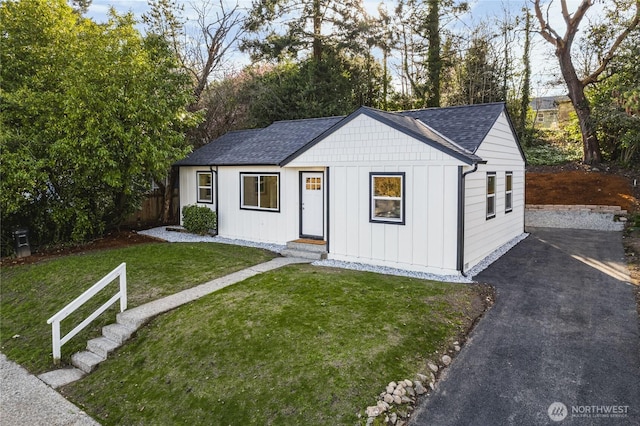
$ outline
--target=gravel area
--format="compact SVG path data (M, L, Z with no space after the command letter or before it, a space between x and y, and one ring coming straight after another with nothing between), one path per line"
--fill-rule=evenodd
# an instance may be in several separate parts
M150 229L137 232L138 233L171 242L209 242L236 245L259 248L279 253L287 247L284 245L262 243L236 239L232 239L215 236L204 235L204 236L193 234L187 232L171 231L167 230L167 227L158 227ZM178 227L173 227L171 228L182 229Z
M610 231L621 231L625 228L623 223L614 221L614 214L610 213L587 212L579 211L536 210L527 210L525 214L525 227L532 227L560 228L569 229L580 229Z
M460 275L442 275L420 272L411 271L395 268L358 263L333 260L324 260L313 262L312 265L332 267L394 275L430 280L448 282L473 283L473 277L479 273L529 235L527 234L521 234L500 247L467 272L466 276Z
M4 354L0 354L0 424L16 426L51 425L100 426L97 422L42 381L30 374L21 366L7 359Z

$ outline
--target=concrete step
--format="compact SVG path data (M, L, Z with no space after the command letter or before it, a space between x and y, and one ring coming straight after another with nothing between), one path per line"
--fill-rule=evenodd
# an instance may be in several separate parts
M110 353L121 345L105 337L100 337L98 338L92 339L87 342L87 350L88 350L105 359L107 358Z
M90 351L83 351L72 355L71 359L72 365L73 365L85 373L90 373L96 368L98 364L105 360L105 358L103 358Z
M287 244L287 249L303 251L312 252L324 253L325 254L327 253L326 248L326 243L322 242L322 244L308 243L297 241L288 241Z
M56 389L79 380L85 376L85 373L80 370L76 368L64 368L62 369L54 370L49 372L43 373L37 376L41 380L53 388Z
M316 252L303 250L289 249L285 249L281 251L281 255L287 257L304 258L302 259L319 260L326 259L327 256L327 252Z
M102 332L103 336L121 345L123 343L130 338L134 331L120 324L115 323L106 326L102 328Z

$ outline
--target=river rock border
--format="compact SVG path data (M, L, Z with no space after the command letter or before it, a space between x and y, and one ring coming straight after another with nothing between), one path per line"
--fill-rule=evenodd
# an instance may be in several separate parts
M407 379L389 382L384 391L379 394L376 404L365 408L366 426L375 425L381 425L404 426L408 423L412 413L415 409L418 397L424 395L429 396L430 392L434 390L438 377L452 363L452 357L461 350L460 342L454 341L447 354L442 355L437 362L427 361L428 375L418 373L413 380ZM363 418L362 413L358 413L359 418Z

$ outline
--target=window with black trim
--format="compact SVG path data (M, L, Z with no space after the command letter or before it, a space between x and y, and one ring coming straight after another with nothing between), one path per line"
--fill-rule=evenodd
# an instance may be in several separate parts
M489 219L496 217L496 172L487 172L487 179L486 202L486 218Z
M507 213L512 211L513 207L512 185L513 177L513 172L507 171L505 174L505 212Z
M197 203L213 203L213 172L197 172Z
M405 224L405 173L370 173L370 222Z
M274 211L279 211L279 173L270 174L248 173L240 173L241 197L240 204L242 209L248 209Z

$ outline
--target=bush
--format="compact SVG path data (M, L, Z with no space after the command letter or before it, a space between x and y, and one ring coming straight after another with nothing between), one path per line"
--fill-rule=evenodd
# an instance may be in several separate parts
M203 235L208 233L212 230L217 230L217 214L207 207L194 205L184 206L182 210L183 220L183 224L186 230L192 233Z

